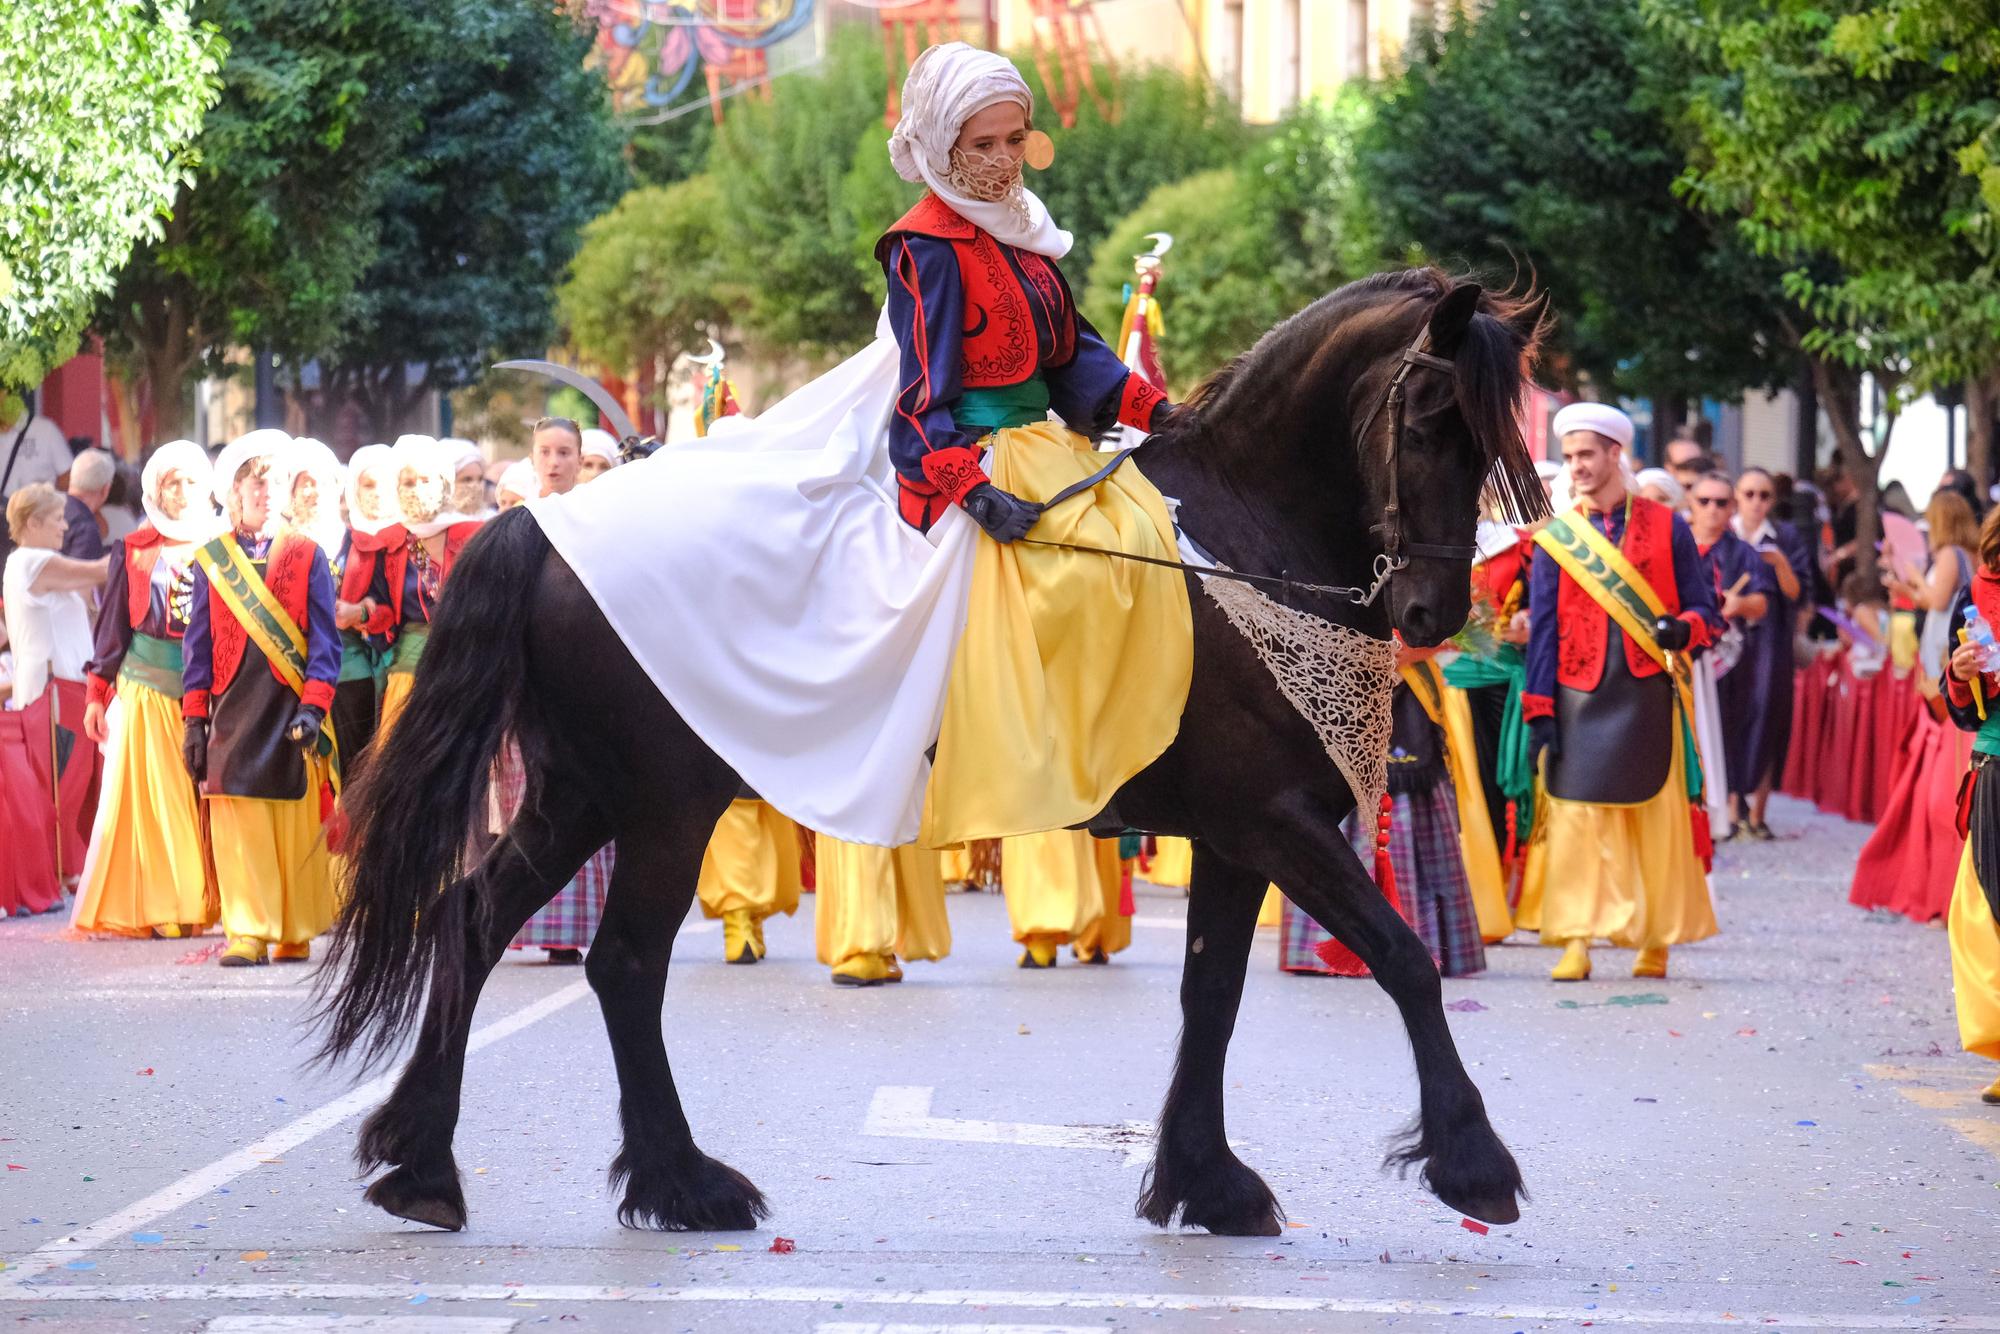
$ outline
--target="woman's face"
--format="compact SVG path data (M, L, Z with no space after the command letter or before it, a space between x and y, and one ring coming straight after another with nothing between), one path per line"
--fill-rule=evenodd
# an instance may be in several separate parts
M29 521L19 543L23 547L47 549L60 549L66 533L65 507L59 502L46 506Z
M1747 531L1755 531L1766 520L1774 500L1774 488L1771 478L1761 473L1749 472L1740 477L1736 486L1737 507Z
M414 522L427 522L442 512L446 496L447 484L445 480L411 468L402 468L398 478L398 498L404 517Z
M379 521L385 517L383 506L381 483L377 472L371 469L360 473L356 478L354 490L355 506L364 520L371 522Z
M952 148L948 180L970 198L990 202L1002 199L1019 183L1030 132L1026 109L1015 101L1004 101L982 109L966 120Z
M296 521L302 524L309 524L317 514L319 502L319 489L317 481L312 474L302 472L294 480L292 488L292 512Z
M161 477L155 503L162 516L171 521L179 521L187 512L193 483L193 479L185 472L177 469L170 469Z
M261 531L269 521L270 485L267 473L258 469L257 464L253 463L245 466L233 483L231 492L233 513L238 527L250 532Z
M581 460L579 468L579 481L589 481L605 473L613 466L611 462L596 454L585 454Z

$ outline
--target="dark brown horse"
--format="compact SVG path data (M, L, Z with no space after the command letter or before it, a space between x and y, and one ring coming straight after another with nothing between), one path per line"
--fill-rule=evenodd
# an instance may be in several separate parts
M513 934L605 843L616 838L619 858L585 973L600 1000L620 1083L623 1144L611 1167L626 1225L695 1230L751 1229L768 1209L751 1181L698 1149L670 1074L660 1021L672 939L693 900L704 845L739 784L731 768L696 737L637 664L527 511L497 518L468 546L442 603L406 710L346 795L353 852L346 899L322 983L323 1056L387 1056L423 1013L416 1044L393 1094L363 1125L357 1154L364 1170L388 1165L366 1198L400 1217L456 1230L467 1218L452 1146L470 1018L481 987ZM1185 531L1225 566L1321 585L1368 585L1387 549L1406 561L1372 605L1297 590L1274 597L1378 637L1431 646L1457 630L1468 613L1471 546L1482 488L1489 484L1523 520L1543 503L1514 418L1539 330L1540 308L1424 268L1377 276L1339 289L1282 325L1202 389L1138 455L1146 475L1180 505ZM1176 742L1116 796L1117 823L1195 839L1178 1058L1138 1213L1229 1234L1277 1234L1283 1213L1265 1182L1226 1147L1222 1076L1264 887L1270 881L1361 958L1400 1008L1422 1093L1417 1121L1389 1156L1455 1210L1496 1223L1516 1220L1522 1182L1453 1046L1429 953L1375 886L1338 828L1356 801L1313 729L1282 696L1251 646L1193 582L1194 678ZM528 773L524 805L509 831L475 867L463 866L467 827L482 818L489 771L506 735L517 737Z

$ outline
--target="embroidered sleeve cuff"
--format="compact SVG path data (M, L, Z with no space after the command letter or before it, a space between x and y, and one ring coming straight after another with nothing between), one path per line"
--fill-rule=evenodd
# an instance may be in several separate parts
M323 711L330 711L335 695L335 687L333 683L314 680L307 680L300 694L301 703L318 707Z
M1522 713L1523 720L1554 717L1553 699L1549 696L1524 691L1521 695Z
M108 705L115 693L115 687L113 682L95 673L90 673L87 678L87 703Z
M932 451L922 457L921 466L924 475L939 496L949 503L958 504L971 489L990 480L980 465L977 450L964 446L950 446Z
M395 629L398 620L395 610L391 606L378 604L360 627L362 633L367 636L380 636L387 635Z
M1121 397L1118 416L1120 422L1140 430L1151 431L1155 409L1166 401L1166 396L1142 376L1136 373L1127 374Z
M906 480L899 477L900 484L898 494L900 516L906 523L922 532L927 532L948 507L948 503L936 494L918 490Z
M1944 674L1946 693L1952 705L1960 709L1969 709L1973 707L1974 702L1969 683L1960 680L1947 669Z
M191 689L184 692L181 703L182 707L181 712L184 720L206 720L210 713L210 692L202 689Z
M1689 610L1680 613L1678 618L1688 624L1691 633L1689 649L1706 649L1714 643L1714 634L1708 621L1699 611Z

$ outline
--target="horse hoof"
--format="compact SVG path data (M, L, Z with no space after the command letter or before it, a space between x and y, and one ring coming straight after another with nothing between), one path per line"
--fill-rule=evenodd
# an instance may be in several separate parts
M463 1231L467 1223L467 1212L462 1193L454 1176L442 1185L433 1182L427 1190L409 1166L398 1166L369 1186L365 1194L368 1202L399 1218L447 1231Z
M1448 1198L1442 1194L1438 1197L1446 1206L1475 1220L1494 1225L1506 1225L1518 1222L1521 1214L1517 1199L1512 1194L1483 1197Z
M760 1191L741 1172L704 1155L690 1171L663 1177L648 1174L646 1179L628 1169L623 1152L613 1166L613 1181L624 1178L627 1188L617 1214L621 1225L634 1229L711 1232L754 1231L770 1211Z
M1224 1236L1281 1236L1285 1229L1279 1219L1273 1214L1266 1212L1260 1216L1254 1215L1232 1220L1214 1219L1207 1220L1184 1216L1182 1222L1188 1226L1201 1228L1213 1235Z

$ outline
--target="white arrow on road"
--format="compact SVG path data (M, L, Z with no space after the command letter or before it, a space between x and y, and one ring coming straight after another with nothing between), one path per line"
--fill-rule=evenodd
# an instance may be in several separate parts
M1101 1150L1124 1153L1126 1166L1143 1165L1151 1156L1155 1128L1151 1122L1133 1121L1109 1125L1050 1125L932 1116L933 1088L920 1086L883 1086L876 1089L861 1132L870 1136L997 1144L1018 1144L1052 1148Z

